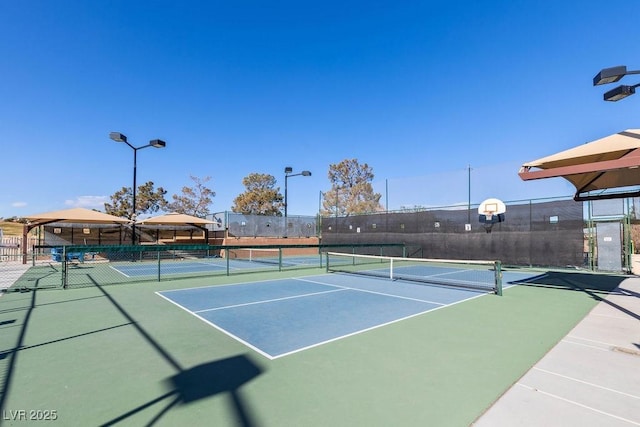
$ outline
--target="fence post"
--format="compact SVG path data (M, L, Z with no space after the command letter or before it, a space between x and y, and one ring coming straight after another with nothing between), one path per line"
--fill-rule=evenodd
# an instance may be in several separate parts
M494 269L495 271L495 275L496 293L498 296L502 296L503 294L502 282L502 278L501 261L497 261L496 260Z
M68 284L68 280L67 257L66 246L63 246L62 249L61 269L62 279L62 289L66 289Z

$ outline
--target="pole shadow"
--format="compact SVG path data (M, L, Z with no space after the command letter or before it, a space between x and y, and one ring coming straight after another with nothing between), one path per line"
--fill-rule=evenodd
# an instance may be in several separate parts
M558 288L581 291L588 290L610 294L628 277L619 275L596 274L579 272L548 271L539 275L521 280L517 280L509 283L521 285Z
M597 301L605 303L626 314L640 321L640 315L605 298L610 294L631 295L638 297L638 294L621 287L622 283L629 278L628 276L599 274L595 274L576 272L567 272L549 271L540 275L523 280L511 282L522 286L531 286L564 289L584 292Z
M138 406L103 424L100 426L112 426L125 420L164 401L169 400L158 411L146 425L151 427L176 405L185 405L224 393L228 393L235 413L237 424L244 427L256 427L257 425L247 402L242 396L240 389L243 385L256 378L264 371L246 355L239 355L220 360L205 363L186 369L129 314L103 287L92 279L94 284L120 313L125 317L128 322L154 350L174 368L177 373L163 381L168 392Z
M231 406L233 407L237 425L245 427L256 427L257 423L254 419L251 411L242 395L240 388L261 374L263 370L248 357L243 354L225 359L209 362L181 371L175 375L165 379L164 383L169 390L165 393L103 424L104 427L115 425L163 401L168 400L158 411L152 419L145 425L152 426L174 407L180 405L185 405L220 394L228 393Z
M17 360L18 350L22 348L33 311L36 306L36 289L31 294L29 305L25 314L22 326L17 335L17 339L13 348L3 352L2 360L6 360L6 365L4 379L0 393L0 412L4 414L8 394L15 371Z
M0 361L4 366L4 374L1 378L2 382L0 385L0 413L5 413L7 399L16 370L16 367L19 354L23 351L69 340L126 326L129 324L115 325L92 331L36 344L28 345L24 344L28 328L30 324L33 311L38 307L37 300L38 289L36 284L36 288L28 291L23 291L31 293L27 304L23 307L17 308L13 310L1 310L0 314L6 314L9 312L25 312L21 324L15 326L21 328L16 332L17 337L13 347L6 349L0 349ZM0 326L12 325L18 322L19 318L12 319L0 322ZM3 328L3 333L6 333L6 328Z

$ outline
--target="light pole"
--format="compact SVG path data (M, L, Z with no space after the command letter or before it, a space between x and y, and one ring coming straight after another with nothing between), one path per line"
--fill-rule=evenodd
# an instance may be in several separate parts
M640 74L640 70L627 70L627 66L618 66L614 67L603 69L593 78L593 85L595 86L617 82L622 79L625 75ZM625 98L635 93L635 88L640 87L640 83L633 85L621 85L607 92L603 96L604 101L610 101L614 102Z
M640 70L627 70L627 66L618 66L614 67L603 69L593 78L593 86L617 82L627 75L640 74ZM607 92L603 96L604 100L615 102L635 94L635 88L640 87L640 83L633 85L621 85ZM625 262L628 266L631 265L630 255L625 255ZM632 253L632 247L625 245L625 253L628 254ZM630 241L626 235L624 241ZM626 218L625 222L629 220Z
M159 139L152 140L146 145L138 147L135 147L127 141L126 135L118 132L110 132L109 136L113 141L126 143L134 152L133 177L133 194L132 217L133 221L132 226L132 245L135 245L136 241L135 227L136 211L137 169L137 151L148 147L163 148L166 146L166 142Z
M471 222L471 171L472 169L470 165L468 167L468 222L466 223L470 224Z
M286 228L286 223L288 203L288 178L296 176L311 176L311 172L307 170L300 172L302 173L292 174L293 171L292 167L285 167L285 183L284 206L284 210L285 226Z

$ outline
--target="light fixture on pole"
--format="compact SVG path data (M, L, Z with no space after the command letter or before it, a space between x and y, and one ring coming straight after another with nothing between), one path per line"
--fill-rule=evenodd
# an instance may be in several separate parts
M593 85L596 86L620 81L625 75L640 74L640 70L627 70L627 66L617 66L615 67L603 69L593 78ZM636 88L640 86L640 84L634 85L621 85L607 92L603 96L604 101L610 101L615 102L634 94Z
M136 218L136 208L137 164L137 151L148 147L161 148L166 147L166 142L159 139L151 140L147 145L136 147L128 142L126 135L118 132L110 132L109 137L116 142L122 142L128 145L132 149L134 153L133 176L133 181L132 196L133 194L132 214L131 219L133 220L132 227L132 245L136 244L135 222Z
M292 174L293 170L292 167L285 167L285 183L284 206L284 217L286 221L288 210L287 212L288 204L288 178L296 176L311 176L311 172L307 170L300 172L302 173Z
M471 173L472 169L470 165L468 165L468 219L467 224L471 224Z
M625 98L631 95L635 94L635 88L640 86L640 84L631 86L625 85L621 85L605 93L603 97L605 101L610 101L614 102Z

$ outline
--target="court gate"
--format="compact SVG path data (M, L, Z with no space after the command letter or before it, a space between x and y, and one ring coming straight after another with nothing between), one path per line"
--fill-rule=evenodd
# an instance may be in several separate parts
M623 227L619 220L614 222L598 222L595 224L596 228L596 257L597 261L596 268L599 271L619 272L623 271L623 241L622 237Z

